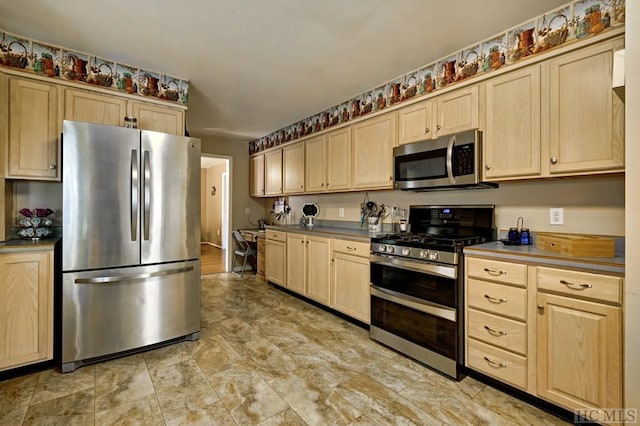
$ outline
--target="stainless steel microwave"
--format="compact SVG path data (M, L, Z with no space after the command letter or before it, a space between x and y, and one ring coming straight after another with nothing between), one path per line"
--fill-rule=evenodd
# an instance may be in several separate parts
M405 144L394 148L393 152L394 162L394 189L424 191L445 189L498 187L495 183L481 182L482 131L475 129L455 134L441 137L434 140L428 140Z

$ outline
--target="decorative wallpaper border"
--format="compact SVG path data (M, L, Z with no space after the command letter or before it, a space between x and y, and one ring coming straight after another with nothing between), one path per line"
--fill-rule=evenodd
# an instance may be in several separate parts
M402 102L437 90L520 61L561 45L568 41L597 36L613 27L625 25L625 0L576 0L449 55L378 86L357 96L269 134L249 143L250 155L300 138L365 115L373 111L379 111Z
M0 30L0 65L19 69L56 78L114 89L131 94L157 98L162 100L187 104L189 84L187 80L153 71L118 63L114 61L89 54L41 42Z

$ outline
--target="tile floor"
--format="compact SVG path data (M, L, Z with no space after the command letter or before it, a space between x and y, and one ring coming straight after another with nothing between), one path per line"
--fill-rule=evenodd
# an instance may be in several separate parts
M84 367L65 375L50 370L0 382L0 425L109 425L113 424L168 425L194 424L209 425L413 425L558 425L566 423L557 418L468 377L460 382L453 381L369 340L367 331L248 276L241 278L228 273L205 276L202 281L202 335L200 341L180 343L148 352Z

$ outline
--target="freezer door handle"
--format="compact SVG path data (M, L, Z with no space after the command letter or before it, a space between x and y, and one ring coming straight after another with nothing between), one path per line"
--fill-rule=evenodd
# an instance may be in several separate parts
M149 240L150 216L150 196L151 198L150 190L150 186L151 176L149 151L145 149L144 153L143 176L143 191L144 217L143 222L144 236L144 240Z
M138 161L137 150L133 149L131 151L131 157L130 170L131 174L130 195L130 227L131 241L137 241L138 208Z
M112 283L142 280L154 277L158 277L189 272L194 270L194 266L189 266L180 268L153 272L119 276L111 276L88 278L79 278L74 280L75 284L91 284Z

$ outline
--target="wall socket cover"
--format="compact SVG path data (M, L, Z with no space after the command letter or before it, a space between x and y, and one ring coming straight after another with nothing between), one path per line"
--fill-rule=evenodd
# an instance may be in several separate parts
M563 212L563 208L550 208L549 213L550 211L550 224L553 225L563 225L564 223Z

